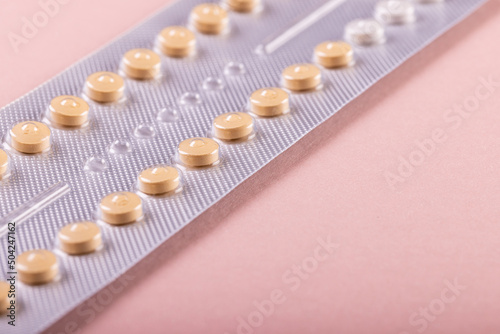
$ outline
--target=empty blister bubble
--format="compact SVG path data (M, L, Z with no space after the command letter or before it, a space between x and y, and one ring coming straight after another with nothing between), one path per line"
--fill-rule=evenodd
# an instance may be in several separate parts
M224 74L227 76L235 76L242 75L246 73L246 69L243 63L237 62L232 61L227 64L226 65L224 68Z
M178 121L180 117L179 111L171 106L166 106L168 107L163 108L159 111L157 115L157 119L161 122L168 123L172 123Z
M156 134L156 133L152 125L148 124L141 124L136 127L134 131L134 135L136 138L145 139L153 138Z
M132 152L132 147L129 141L125 139L117 139L111 144L110 149L109 148L110 153L118 155L128 154L128 153Z
M208 78L204 80L202 85L204 89L209 91L220 90L224 88L224 85L221 79L213 77L208 77Z
M374 19L358 19L353 21L349 22L345 28L345 37L347 40L359 45L367 45L383 43L385 40L385 35L384 28L379 22Z
M101 173L105 171L108 167L107 161L102 157L100 156L93 156L89 158L88 158L84 166L85 171L92 173Z
M179 104L183 106L194 106L201 103L201 97L198 93L194 92L185 92L179 99Z

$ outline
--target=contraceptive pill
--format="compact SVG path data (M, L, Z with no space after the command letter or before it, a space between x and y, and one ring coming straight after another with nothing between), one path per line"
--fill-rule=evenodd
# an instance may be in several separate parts
M186 28L179 26L172 26L163 29L160 33L157 38L157 46L160 51L167 56L172 57L177 57L179 58L188 56L194 53L196 46L196 38L194 33L190 30Z
M202 167L211 165L215 163L219 160L219 145L214 139L199 137L187 139L181 142L178 147L178 152L180 161L185 165L189 167Z
M260 5L261 1L259 0L226 0L225 2L228 7L232 10L239 12L250 12L252 11Z
M108 195L103 198L100 203L100 217L102 221L112 225L121 225L133 223L143 216L143 211L142 200L137 194L130 192L116 192Z
M11 298L9 298L9 295L10 285L8 282L4 281L0 281L0 314L3 314L7 312L7 308L10 306L10 302Z
M252 134L253 130L254 123L252 118L249 114L241 112L231 112L220 115L214 119L213 125L214 133L216 137L222 140L235 140L247 138L248 136Z
M200 33L207 34L220 34L227 28L229 20L226 10L218 5L211 3L206 3L195 6L190 15L190 22Z
M16 267L20 281L27 284L32 285L46 284L53 280L57 275L59 271L57 257L51 251L44 249L36 249L34 250L27 251L19 255L17 259Z
M40 153L50 148L51 142L50 144L51 131L48 126L43 123L36 121L23 121L13 126L10 131L10 145L16 150L22 153L33 154Z
M317 45L314 51L316 62L325 67L326 68L334 68L348 66L353 60L353 52L352 48L348 43L341 41L328 41Z
M0 181L7 172L9 167L9 158L7 154L4 150L0 149Z
M153 78L159 74L160 70L161 60L159 55L153 51L148 49L141 48L129 50L123 57L122 62L122 69L127 76L134 79L149 79Z
M385 42L385 29L377 20L373 19L357 19L348 23L345 28L345 38L349 41L355 44L369 46L367 45L379 44Z
M316 66L312 64L296 64L286 68L282 74L283 83L284 87L290 90L295 91L304 91L313 89L319 86L322 80L321 73L320 69Z
M106 103L118 101L124 94L125 86L123 78L116 73L103 71L94 73L88 76L84 88L84 93L91 99L97 102Z
M89 111L89 106L87 102L80 97L68 95L62 95L52 99L49 108L50 117L51 121L60 126L75 127L83 125L88 121Z
M407 0L384 0L377 3L375 7L375 11L374 15L376 19L383 23L390 24L400 24L412 22L415 20L415 7L413 3Z
M259 116L265 117L269 117L278 116L284 114L288 112L290 108L289 104L289 96L287 92L280 88L274 87L268 87L259 89L253 92L250 97L250 106L251 112Z
M176 168L169 166L159 166L157 167L153 167L143 170L140 174L138 178L138 187L140 191L146 194L151 195L155 195L164 194L175 190L179 187L180 183L180 176L179 172Z
M61 250L68 254L75 255L85 254L93 252L102 245L102 240L100 228L94 222L85 221L81 222L77 222L69 224L60 229L58 236Z

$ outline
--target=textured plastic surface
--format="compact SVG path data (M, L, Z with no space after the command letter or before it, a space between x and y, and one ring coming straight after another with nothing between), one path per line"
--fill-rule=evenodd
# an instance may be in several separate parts
M178 143L187 137L207 135L214 117L222 113L243 109L251 91L262 87L279 85L281 69L294 63L310 61L314 46L324 40L342 38L345 23L353 19L372 16L373 3L366 1L343 4L309 28L269 55L255 55L252 51L271 34L282 32L297 20L297 13L312 13L323 1L274 1L266 5L263 13L247 15L231 13L231 32L224 37L198 35L199 51L195 58L185 60L162 59L164 75L160 82L137 82L127 79L127 100L122 104L110 106L91 103L92 119L90 126L82 131L54 130L53 151L43 156L23 156L12 154L13 176L1 184L0 213L3 217L47 189L66 195L18 227L18 252L33 248L53 248L58 229L68 222L92 218L100 199L109 192L131 189L140 170L149 165L171 161ZM292 112L278 119L256 119L257 135L251 142L221 146L223 161L216 168L184 172L184 191L174 197L148 199L145 204L147 212L144 224L117 228L109 227L103 231L105 246L101 252L83 257L60 257L63 274L60 281L44 287L19 286L21 309L18 315L20 333L42 329L138 261L150 251L218 199L349 101L478 5L480 1L451 1L441 4L417 5L417 20L413 25L387 27L387 44L366 48L355 47L356 64L353 68L323 72L325 83L324 89L313 93L291 95ZM62 94L80 95L84 80L89 73L102 70L116 71L122 55L133 47L152 47L156 34L167 25L185 23L195 0L174 4L175 9L163 12L129 34L3 110L0 122L2 133L6 133L12 123L25 119L38 119L53 97ZM83 167L87 159L100 154L107 162L108 167L103 173L89 174ZM178 109L180 118L176 123L160 124L156 119L157 112L168 106ZM109 154L110 145L118 138L127 138L133 151L125 155ZM138 139L130 134L142 123L151 123L157 135L151 139ZM183 107L178 104L180 97L187 91L200 93L201 103L193 107ZM241 62L247 68L244 75L224 76L223 69L231 61ZM203 90L202 83L207 77L220 77L225 84L222 90ZM62 180L63 186L51 187ZM63 192L67 184L71 192Z

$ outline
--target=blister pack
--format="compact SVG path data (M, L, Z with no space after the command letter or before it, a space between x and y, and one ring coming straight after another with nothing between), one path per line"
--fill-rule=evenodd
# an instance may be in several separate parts
M0 111L0 130L2 141L0 153L0 204L1 272L0 281L0 307L8 311L5 320L0 322L0 332L40 332L118 277L240 184L399 65L477 8L484 0L416 1L391 0L378 2L370 0L229 0L208 4L198 0L185 0L176 2L119 38ZM16 327L7 324L13 312ZM8 298L14 288L15 298Z

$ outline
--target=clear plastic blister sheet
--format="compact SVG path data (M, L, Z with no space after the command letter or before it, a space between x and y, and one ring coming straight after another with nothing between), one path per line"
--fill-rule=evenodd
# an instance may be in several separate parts
M248 98L253 91L263 87L280 86L281 71L289 65L313 61L313 48L324 40L343 40L345 24L357 18L372 18L376 1L274 0L265 2L262 11L248 14L230 12L230 29L225 35L211 36L196 33L198 48L196 55L181 60L162 56L162 75L158 79L146 81L126 80L126 98L115 104L99 104L90 101L91 117L88 126L78 130L52 129L52 150L40 155L23 155L9 152L12 165L9 178L0 182L0 229L4 232L8 221L17 220L16 253L39 248L55 250L58 229L70 222L95 219L98 202L109 193L134 189L138 173L147 166L175 163L176 146L185 138L209 135L213 118L225 112L246 110ZM354 46L355 64L347 68L332 70L322 69L324 84L322 88L310 93L290 94L291 112L281 117L255 119L256 135L251 140L235 144L221 144L221 163L214 167L195 170L182 170L183 189L172 196L144 197L145 217L141 223L118 227L101 225L105 247L94 254L83 256L69 256L57 252L61 269L61 279L43 286L27 286L17 281L18 310L15 331L4 318L0 323L0 332L36 332L44 329L116 278L250 176L411 56L479 6L484 0L452 0L436 3L416 3L416 19L413 23L385 26L386 42L372 46ZM66 94L80 96L87 75L99 71L118 72L120 60L125 52L134 48L154 48L155 37L167 25L188 25L189 11L202 0L183 0L175 3L97 52L0 111L0 131L4 139L12 125L21 120L40 120L53 97ZM7 279L7 240L3 232L0 251L2 261L0 275ZM157 116L163 110L163 118Z

